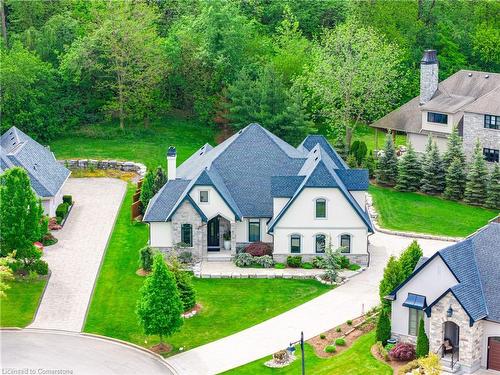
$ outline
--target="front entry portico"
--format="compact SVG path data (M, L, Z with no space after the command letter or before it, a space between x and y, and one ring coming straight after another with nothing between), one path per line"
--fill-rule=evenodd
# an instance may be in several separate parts
M221 248L220 243L220 216L217 216L208 221L207 226L207 251L211 252L220 251Z

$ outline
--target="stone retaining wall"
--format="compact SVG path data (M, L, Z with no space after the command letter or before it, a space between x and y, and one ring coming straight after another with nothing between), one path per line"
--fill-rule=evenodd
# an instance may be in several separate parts
M126 172L134 172L143 177L146 172L146 166L140 163L128 161L105 160L85 159L70 159L66 160L59 160L58 162L66 167L70 169L87 169L92 168L106 170L118 170Z

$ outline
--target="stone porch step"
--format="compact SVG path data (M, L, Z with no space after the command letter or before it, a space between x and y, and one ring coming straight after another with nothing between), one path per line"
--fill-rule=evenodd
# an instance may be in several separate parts
M453 370L451 367L451 359L444 357L445 358L441 358L442 371L445 373L454 374L459 375L463 373L462 369L461 368L460 363L454 363Z
M232 261L233 257L233 255L229 252L222 252L220 253L216 253L208 254L204 259L205 261L212 262L228 262Z

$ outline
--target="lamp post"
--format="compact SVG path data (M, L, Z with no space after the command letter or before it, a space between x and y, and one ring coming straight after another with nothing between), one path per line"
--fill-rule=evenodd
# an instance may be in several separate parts
M294 346L295 345L299 343L300 343L302 360L302 375L305 375L305 366L304 347L304 336L302 330L300 340L295 341L290 343L289 346L288 350L291 352L295 351Z

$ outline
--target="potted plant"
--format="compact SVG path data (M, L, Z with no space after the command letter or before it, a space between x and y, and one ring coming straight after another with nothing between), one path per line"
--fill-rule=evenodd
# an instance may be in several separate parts
M231 236L230 232L225 232L223 235L224 245L224 249L226 250L230 250L231 248Z

